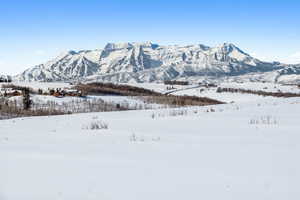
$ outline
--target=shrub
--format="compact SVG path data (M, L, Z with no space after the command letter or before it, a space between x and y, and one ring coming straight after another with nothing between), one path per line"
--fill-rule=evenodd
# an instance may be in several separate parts
M104 122L101 120L95 120L97 121L93 121L91 122L87 125L83 127L83 129L94 130L108 129L108 124Z
M160 93L150 90L143 88L136 87L127 85L122 85L110 83L91 83L87 84L80 84L75 87L76 89L81 91L85 94L101 95L102 94L111 95L130 96L143 96L152 95L150 96L157 95L161 95Z
M255 117L251 119L250 118L249 124L252 125L276 125L278 124L278 120L273 116L268 115L266 116Z
M168 80L163 82L165 83L163 84L168 85L189 85L189 82L187 81L179 81L173 80L175 81Z

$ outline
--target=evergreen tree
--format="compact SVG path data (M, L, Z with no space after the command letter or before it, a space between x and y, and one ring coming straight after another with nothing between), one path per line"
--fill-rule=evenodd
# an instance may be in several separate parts
M32 104L32 100L30 98L30 92L29 88L24 88L23 91L23 106L24 110L28 110L30 109Z

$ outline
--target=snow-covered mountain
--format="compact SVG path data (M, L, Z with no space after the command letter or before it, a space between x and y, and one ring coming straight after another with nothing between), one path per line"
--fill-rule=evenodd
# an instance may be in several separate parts
M214 47L210 47L202 45L177 46L179 45L162 46L148 42L143 43L123 43L119 44L113 43L108 43L103 49L99 50L79 51L80 52L70 51L62 54L56 58L44 64L32 67L16 77L16 79L24 81L67 81L74 80L128 82L149 82L176 79L187 79L187 80L204 77L209 79L226 77L233 78L250 75L250 77L257 77L261 80L274 81L278 81L283 76L292 75L294 80L300 79L300 65L286 65L275 62L271 63L261 61L244 52L233 44L227 43Z

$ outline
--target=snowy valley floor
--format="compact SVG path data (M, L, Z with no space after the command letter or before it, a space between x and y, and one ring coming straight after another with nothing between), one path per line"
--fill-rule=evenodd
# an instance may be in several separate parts
M300 163L298 159L300 151L300 98L273 98L255 101L204 107L193 107L187 108L79 114L59 116L23 118L0 121L0 200L107 200L142 200L165 199L176 200L188 199L223 200L296 200L300 198L299 186L300 182ZM107 129L94 130L86 129L90 124L99 120L108 125Z

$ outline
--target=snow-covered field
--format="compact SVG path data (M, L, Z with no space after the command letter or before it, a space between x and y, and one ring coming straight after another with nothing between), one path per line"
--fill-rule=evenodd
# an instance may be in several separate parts
M193 95L201 97L207 97L228 103L233 102L255 102L263 100L274 99L274 97L266 97L255 95L249 94L227 93L216 93L217 87L211 87L207 88L203 86L196 85L179 86L181 85L174 85L172 90L167 90L168 86L163 84L145 83L139 83L135 84L130 84L134 86L142 87L163 93L168 93L176 95L188 95L192 96ZM249 82L240 83L234 82L222 82L217 85L218 87L227 88L238 88L252 90L256 90L268 92L279 92L290 93L296 93L300 94L300 88L295 85L285 85L273 83Z
M59 199L63 200L102 199L117 200L121 199L140 200L166 199L179 200L185 199L228 200L298 200L300 196L298 187L300 178L298 156L300 152L300 98L264 98L253 95L253 99L243 94L228 94L234 99L235 103L214 106L167 109L78 114L60 116L21 118L0 121L0 200L48 200ZM87 128L94 123L107 124L107 129L92 130ZM195 94L200 88L177 91L175 94ZM218 96L224 100L231 97ZM111 101L112 97L104 97ZM155 89L155 85L148 86ZM163 91L163 86L159 86Z
M268 92L277 92L300 93L300 88L295 85L288 85L273 83L252 82L250 82L238 83L234 82L225 82L220 84L220 87L229 88L239 88L253 90L258 90Z

